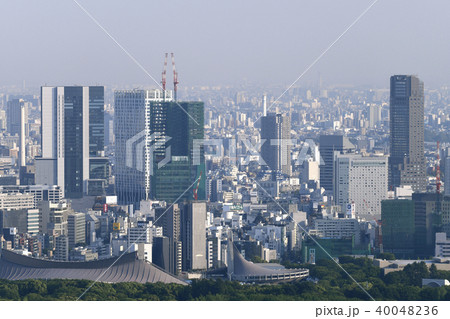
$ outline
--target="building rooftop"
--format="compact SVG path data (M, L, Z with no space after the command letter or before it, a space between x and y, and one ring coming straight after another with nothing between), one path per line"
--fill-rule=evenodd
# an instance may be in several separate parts
M40 279L67 279L90 280L110 283L127 282L150 283L162 282L163 283L173 283L186 285L185 282L172 275L167 273L158 267L142 260L138 260L135 252L126 254L121 257L85 262L62 262L38 259L20 255L8 250L1 250L0 265L0 279L13 280Z

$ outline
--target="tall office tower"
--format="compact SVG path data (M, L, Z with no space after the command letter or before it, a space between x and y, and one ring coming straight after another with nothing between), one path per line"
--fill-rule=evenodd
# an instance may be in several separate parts
M261 148L261 157L273 172L291 175L291 132L290 134L291 127L290 116L281 114L270 113L265 116L261 117L261 140L265 140Z
M25 105L21 105L20 110L20 132L19 136L20 140L19 161L19 166L21 167L25 167L26 165L26 134L27 114L27 110Z
M86 243L86 236L85 232L86 226L86 217L84 213L70 213L67 220L68 227L69 248L74 248L78 244L82 243Z
M182 251L183 257L183 270L202 270L207 268L206 239L206 202L200 202L194 201L183 205L182 212L182 239L183 247Z
M427 182L426 175L426 163L424 153L424 84L415 76L395 75L390 78L390 156L389 160L390 178L389 184L391 188L410 184L415 192L422 192L426 191Z
M166 266L168 271L174 274L179 274L182 269L182 254L181 231L181 213L178 204L175 204L168 207L159 207L155 209L155 226L159 226L163 227L163 236L168 238L167 249L167 262Z
M165 201L171 203L178 200L206 200L206 177L203 141L204 135L204 102L177 102L152 102L150 114L151 133L160 136L155 138L153 157L153 175L151 179L152 198Z
M151 104L152 101L163 101L172 99L171 91L167 91L165 99L161 90L128 90L124 91L115 91L114 99L115 111L114 125L115 145L115 155L116 159L115 170L115 186L119 204L133 204L138 206L141 200L145 200L150 198L150 179L152 172L150 161L151 163L152 140L150 124Z
M319 141L319 150L321 159L320 162L320 186L324 188L327 192L333 193L333 174L334 152L337 151L341 153L347 153L353 151L355 147L348 139L347 137L340 135L321 135Z
M370 219L375 218L379 219L381 216L381 201L387 199L388 185L388 158L383 156L377 157L366 157L355 154L340 154L336 152L334 164L334 183L333 187L335 204L342 206L342 212L347 212L349 216L353 209L352 205L354 204L354 210L357 216L365 217Z
M88 194L89 187L91 182L95 184L99 179L91 177L91 172L97 168L91 166L91 158L97 158L104 155L104 121L103 117L104 99L104 88L99 86L86 87L76 86L72 87L41 87L41 101L42 113L41 117L42 129L42 157L36 160L36 184L59 185L63 190L66 198L81 198L84 194ZM103 161L104 165L108 165L107 161Z
M372 104L373 105L369 105L369 126L370 128L374 128L381 120L381 106Z
M14 99L7 102L7 130L10 135L20 135L21 129L21 117L22 119L21 112L23 106L24 108L24 118L28 120L28 104L22 99Z

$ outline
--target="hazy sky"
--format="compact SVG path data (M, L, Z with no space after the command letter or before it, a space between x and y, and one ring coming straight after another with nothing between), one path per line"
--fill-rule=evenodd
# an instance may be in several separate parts
M374 0L276 0L229 0L225 1L169 0L162 1L140 0L121 1L113 0L77 0L160 82L164 52L174 52L181 85L235 84L247 81L265 84L289 84L371 4ZM155 84L72 0L0 0L0 85L21 84L24 79L30 86L84 84ZM325 84L358 84L388 87L389 76L393 74L418 74L428 87L450 84L450 0L381 0L320 60L298 84L314 82L320 72Z

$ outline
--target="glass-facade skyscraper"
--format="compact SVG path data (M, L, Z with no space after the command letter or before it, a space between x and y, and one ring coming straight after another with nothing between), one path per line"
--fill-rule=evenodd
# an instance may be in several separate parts
M103 193L108 175L96 176L97 181L91 181L91 158L101 158L104 154L104 87L100 86L83 87L79 86L70 86L66 87L41 87L41 102L42 112L41 116L42 128L42 157L36 160L36 184L59 185L63 190L66 198L79 198L86 194L97 195ZM99 179L104 189L93 192L89 192L90 181L97 185ZM108 161L104 161L104 165L108 165Z
M165 98L160 90L122 90L120 91L115 91L114 97L115 117L114 124L115 146L115 164L114 168L115 182L115 188L119 204L130 204L139 205L141 200L145 200L150 198L150 184L151 168L150 163L151 139L150 120L151 102L162 101L167 99L171 100L170 92L166 92Z
M270 113L265 116L261 117L261 139L266 141L261 145L261 155L266 165L275 173L280 173L288 175L291 175L291 147L290 143L291 133L291 126L290 117L286 115Z
M203 146L199 143L198 152L194 148L194 140L203 140L204 110L203 102L173 102L169 90L164 97L161 90L115 91L115 132L116 148L115 175L116 193L120 204L130 204L139 205L141 200L154 199L170 202L194 199L205 200L205 171ZM194 153L198 154L198 158L194 158ZM197 179L198 183L190 187Z
M406 185L411 185L414 192L424 192L426 189L426 163L424 153L424 87L423 83L418 77L409 75L393 75L390 80L390 150L389 167L390 171L389 175L390 179L389 184L391 188Z
M152 103L151 129L153 134L156 133L166 137L166 143L162 146L156 148L153 164L152 197L159 200L164 200L168 202L173 202L177 200L205 200L206 196L206 181L204 151L202 141L204 137L204 102L170 102L158 103ZM171 160L163 166L160 165L170 154Z

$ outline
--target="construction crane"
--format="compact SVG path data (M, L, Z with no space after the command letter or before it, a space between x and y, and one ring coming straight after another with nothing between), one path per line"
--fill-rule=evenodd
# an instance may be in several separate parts
M165 100L166 96L166 71L167 67L168 53L165 53L164 68L163 67L162 78L162 82L163 96L163 100Z
M200 171L200 173L197 183L196 187L194 188L193 193L194 200L198 200L198 191L200 183L200 181L202 177L202 171Z
M179 82L178 81L178 73L176 71L174 56L174 55L175 54L171 53L172 64L173 70L173 74L174 92L174 98L175 102L177 99L177 86Z

